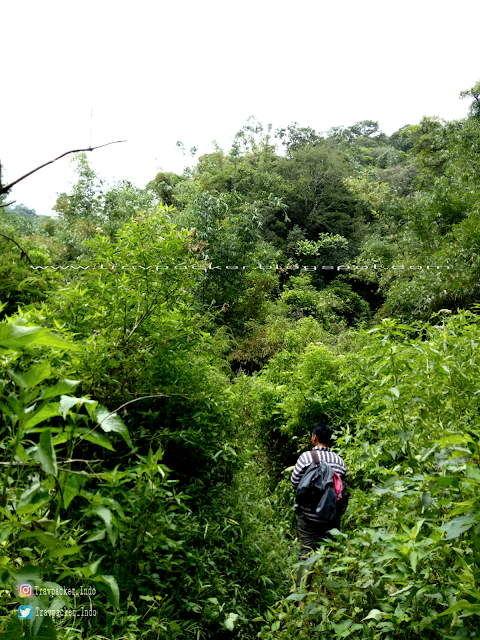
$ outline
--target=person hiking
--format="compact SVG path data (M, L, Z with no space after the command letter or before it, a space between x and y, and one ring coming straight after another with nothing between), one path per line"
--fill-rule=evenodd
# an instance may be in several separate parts
M331 470L324 466L330 473L335 472L339 475L345 485L347 478L347 468L342 458L330 449L331 437L331 430L327 424L319 423L313 425L311 440L314 447L313 451L308 451L301 454L292 472L291 483L296 491L307 469L314 463L327 463ZM323 521L316 513L316 505L302 505L295 504L295 510L298 515L298 534L302 544L299 561L305 561L309 552L316 549L321 543L331 539L330 530L335 528L340 530L340 515L336 514L334 518L327 522ZM297 571L297 587L299 587L303 573L303 566ZM311 584L312 573L307 577L307 586Z

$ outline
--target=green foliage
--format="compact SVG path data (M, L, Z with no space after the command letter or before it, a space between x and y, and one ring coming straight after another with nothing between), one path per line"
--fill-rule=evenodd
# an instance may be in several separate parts
M347 462L353 495L341 532L329 547L323 547L308 561L317 581L309 594L295 592L266 612L260 638L309 638L311 631L321 632L323 637L391 637L411 638L413 634L439 638L449 634L458 637L474 637L480 608L478 585L480 513L478 490L480 461L477 386L478 369L479 317L467 311L435 325L404 326L390 319L368 332L369 339L363 350L339 360L335 385L338 389L337 419L350 420L337 436L335 448ZM307 372L307 380L313 380L319 364L309 371L310 346L289 377ZM325 402L326 386L319 374L315 386ZM289 388L290 402L300 408L305 403ZM306 602L303 611L290 603L297 600ZM335 374L326 370L324 378L332 378ZM308 416L303 424L311 424L313 416Z
M478 345L479 149L478 86L461 93L473 100L468 118L450 123L429 116L386 137L376 121L366 120L322 134L296 123L273 134L252 117L237 133L228 153L217 146L181 175L161 171L143 190L125 180L109 186L96 175L84 154L76 157L78 182L57 200L58 219L36 221L28 210L0 211L1 255L0 393L1 505L0 635L6 638L81 640L101 637L167 640L178 638L352 638L375 640L477 637L480 611L479 570L480 559ZM327 420L334 430L334 447L348 463L351 500L339 533L306 562L315 582L307 594L305 584L291 592L297 547L290 474L299 452L309 446L309 428L318 420ZM27 581L44 588L87 585L95 591L95 616L76 618L36 616L30 623L17 618L18 584ZM44 592L29 601L40 608L62 611L90 604L89 595L48 596ZM350 265L348 272L294 268L305 258L326 265ZM285 156L277 153L275 141L285 146ZM369 330L372 312L380 323Z
M473 87L467 90L460 92L460 97L464 99L468 97L473 98L473 102L470 105L469 109L471 117L479 117L480 113L480 106L479 102L480 92L480 82L477 82Z

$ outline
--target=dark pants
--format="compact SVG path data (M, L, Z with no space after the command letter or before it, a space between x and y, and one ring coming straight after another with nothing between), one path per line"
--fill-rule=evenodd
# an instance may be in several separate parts
M340 517L328 523L321 523L310 520L299 514L298 519L298 534L302 544L299 560L301 562L306 560L309 553L316 550L321 545L333 538L329 533L330 530L335 528L340 530ZM305 567L301 567L297 572L297 587L300 586L301 579ZM312 575L311 572L307 577L307 587L311 585Z

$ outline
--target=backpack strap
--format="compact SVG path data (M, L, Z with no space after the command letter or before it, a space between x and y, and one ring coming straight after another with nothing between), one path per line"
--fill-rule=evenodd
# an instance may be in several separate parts
M313 449L311 452L313 459L316 465L319 465L320 463L320 458L317 450Z

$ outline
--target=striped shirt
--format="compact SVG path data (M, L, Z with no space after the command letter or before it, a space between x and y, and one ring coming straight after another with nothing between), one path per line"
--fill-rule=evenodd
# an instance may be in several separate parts
M315 448L318 452L320 462L325 462L331 466L335 472L336 472L346 480L347 476L347 468L342 458L336 454L328 447L324 447L316 446ZM306 470L314 461L311 450L301 454L292 473L291 482L294 489L297 489L299 483ZM307 518L314 521L320 521L320 518L316 515L315 510L310 510L306 508L302 507L302 514Z

